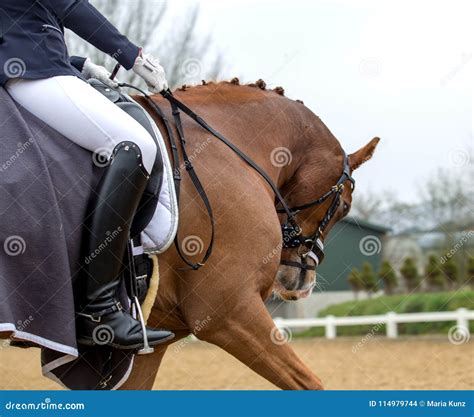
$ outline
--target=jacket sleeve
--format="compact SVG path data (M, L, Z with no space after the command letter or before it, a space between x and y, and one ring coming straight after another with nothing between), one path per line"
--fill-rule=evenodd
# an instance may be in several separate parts
M129 41L127 37L121 34L95 7L90 4L88 0L48 0L51 8L60 20L63 26L71 30L94 46L118 61L122 66L128 70L132 68L139 53L139 47Z

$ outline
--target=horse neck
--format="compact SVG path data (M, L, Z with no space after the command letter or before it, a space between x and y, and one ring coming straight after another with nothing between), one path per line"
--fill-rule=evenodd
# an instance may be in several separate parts
M210 112L229 113L228 119L232 119L233 115L239 115L234 126L235 131L230 136L236 145L250 155L267 173L280 189L297 188L304 193L305 187L297 187L303 173L312 181L324 186L324 178L340 175L339 166L333 160L339 156L342 164L342 155L339 143L319 118L300 102L296 102L269 90L262 90L254 87L234 85L225 82L197 87L185 92L179 90L175 94L198 112ZM289 163L279 163L271 158L289 157Z
M256 95L265 93L265 98L259 101L257 112L254 106L241 107L238 115L248 121L247 128L251 133L244 133L240 136L245 141L242 145L273 180L280 189L294 177L295 173L303 167L308 161L307 157L308 153L313 153L314 149L311 136L307 134L308 124L314 124L314 119L320 120L306 108L303 104L278 95L271 91L256 91ZM231 108L230 113L235 111ZM249 151L248 145L252 146Z
M331 188L341 175L343 162L343 151L339 142L329 130L319 117L299 103L294 102L298 112L292 123L292 131L287 139L287 146L293 157L291 164L282 168L279 174L279 186L285 196L289 196L289 203L299 203L311 201Z

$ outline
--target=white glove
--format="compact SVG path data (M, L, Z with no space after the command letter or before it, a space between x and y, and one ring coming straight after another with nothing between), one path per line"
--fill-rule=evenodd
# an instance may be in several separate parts
M133 67L133 71L145 80L146 83L150 92L155 93L159 93L164 90L168 89L168 85L164 69L159 63L159 60L151 55L147 54L140 54L137 58Z
M105 68L101 66L94 64L88 57L84 64L83 68L82 73L86 79L94 78L102 82L110 87L114 89L118 87L118 83L115 81L110 79L111 73Z

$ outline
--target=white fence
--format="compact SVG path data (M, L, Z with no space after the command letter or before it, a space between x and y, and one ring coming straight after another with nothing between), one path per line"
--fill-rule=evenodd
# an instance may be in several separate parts
M452 321L456 321L458 326L469 333L469 320L474 320L474 311L461 308L455 311L445 312L436 312L414 313L398 314L394 312L390 312L384 315L360 316L337 317L330 315L323 318L289 319L275 318L275 325L279 328L289 328L293 329L300 328L325 327L325 336L329 339L334 339L337 334L337 326L366 325L386 325L386 334L388 338L398 338L398 332L397 323L429 322Z

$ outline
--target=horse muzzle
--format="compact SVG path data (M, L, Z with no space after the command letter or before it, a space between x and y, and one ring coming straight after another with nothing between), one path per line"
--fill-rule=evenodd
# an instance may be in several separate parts
M273 288L273 291L276 296L286 301L294 301L299 299L308 297L312 292L313 289L316 284L316 273L314 268L308 270L298 269L291 266L281 265L277 273Z

